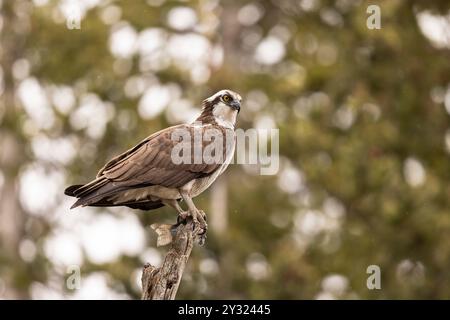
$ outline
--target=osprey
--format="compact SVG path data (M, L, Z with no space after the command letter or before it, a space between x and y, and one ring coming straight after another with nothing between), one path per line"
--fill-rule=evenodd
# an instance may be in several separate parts
M79 198L71 208L90 206L102 207L115 206L126 206L134 209L151 210L167 205L174 208L183 220L189 215L205 234L207 228L206 217L202 211L197 209L192 199L206 190L227 167L234 155L235 143L235 126L237 115L240 110L241 96L230 90L222 90L203 101L203 106L200 116L193 123L173 126L154 133L129 150L110 160L98 173L96 179L84 185L75 185L68 187L65 191L66 195ZM178 203L182 200L186 203L188 210L184 211ZM211 151L211 156L217 161L212 161L205 156L207 150ZM180 149L183 155L180 163Z

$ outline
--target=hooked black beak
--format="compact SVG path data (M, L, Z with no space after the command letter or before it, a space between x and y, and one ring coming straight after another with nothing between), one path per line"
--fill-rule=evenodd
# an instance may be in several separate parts
M241 106L239 101L235 100L231 102L230 105L233 109L238 111L238 113L240 112L240 108Z

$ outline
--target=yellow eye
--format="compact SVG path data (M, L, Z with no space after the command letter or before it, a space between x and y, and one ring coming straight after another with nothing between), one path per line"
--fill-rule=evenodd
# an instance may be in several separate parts
M223 99L225 102L229 102L231 99L229 95L225 95L223 98Z

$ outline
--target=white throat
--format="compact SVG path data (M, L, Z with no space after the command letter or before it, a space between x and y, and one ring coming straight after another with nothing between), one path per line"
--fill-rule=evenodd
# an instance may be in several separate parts
M219 103L215 105L213 111L213 115L217 124L224 127L229 128L234 130L235 125L238 112L235 110L226 105L222 102L219 102Z

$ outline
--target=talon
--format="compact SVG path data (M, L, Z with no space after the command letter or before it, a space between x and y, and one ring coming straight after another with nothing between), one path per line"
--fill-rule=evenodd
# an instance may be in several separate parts
M207 236L207 225L201 226L199 224L197 231L196 230L198 243L201 246L203 246L206 240Z
M184 211L180 213L179 216L183 219L185 219L190 215L188 211Z
M205 234L199 236L198 239L198 244L201 246L203 246L206 240L207 236L206 235L206 231Z
M206 234L206 233L208 229L208 225L203 221L199 221L197 225L198 232L196 233L199 235L201 235Z
M206 233L208 228L207 224L205 220L206 215L205 214L202 210L198 210L196 211L191 213L193 220L193 229L195 233L199 236L199 242L205 243L204 242L206 237Z
M208 227L206 226L202 227L204 228L200 227L199 228L198 235L201 236L206 235Z
M177 223L178 225L185 222L188 216L189 216L189 212L185 211L180 213L179 213L177 217Z

